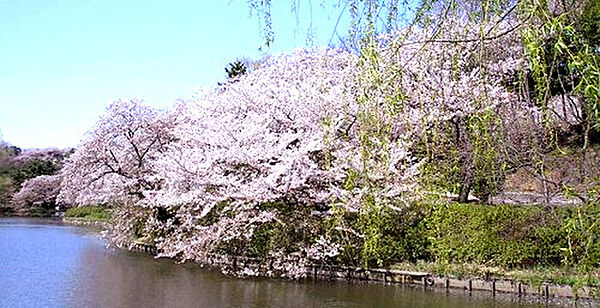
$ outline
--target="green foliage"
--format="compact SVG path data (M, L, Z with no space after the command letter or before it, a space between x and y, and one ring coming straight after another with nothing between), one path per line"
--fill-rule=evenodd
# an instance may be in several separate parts
M77 207L69 208L65 213L65 217L70 218L80 218L92 220L110 220L112 216L109 210L104 207L100 206L83 206L81 207Z
M388 208L372 210L368 213L363 214L360 220L361 226L365 236L362 253L362 265L369 267L386 267L396 262L403 261L414 262L428 257L428 248L429 244L423 218L422 208L414 206L401 213Z
M426 261L448 264L457 263L514 268L527 268L545 266L574 266L585 271L600 267L600 206L588 205L577 209L569 208L558 208L553 211L535 205L500 205L494 206L477 204L435 203L434 205L414 204L401 212L385 208L372 207L367 211L360 213L339 213L329 219L329 223L324 226L330 236L345 248L337 260L342 264L372 267L386 267L396 263ZM350 229L357 230L360 234L344 231Z
M21 149L3 142L0 139L0 215L12 214L15 210L12 200L14 194L18 192L23 182L41 175L54 175L60 170L61 164L56 157L51 158L47 160L43 159L30 157L23 159ZM20 213L30 216L44 216L53 213L53 209L39 207Z
M600 267L600 205L596 204L586 204L570 210L571 213L565 221L561 231L565 233L567 245L560 250L563 251L563 264L571 266L578 265L587 270Z
M9 177L0 175L0 207L4 207L7 206L10 200L14 190L14 185L12 179Z
M416 144L413 152L419 158L424 158L425 162L419 167L419 179L420 183L427 191L434 192L445 192L458 193L460 185L460 174L462 166L459 154L459 150L454 131L455 129L449 122L436 129L431 129L425 132L420 142Z
M338 262L347 265L359 265L361 260L361 256L362 238L353 230L355 230L358 218L358 213L349 212L335 206L332 210L333 215L327 217L323 225L326 233L332 240L340 245L342 249L340 254L338 257Z
M60 169L60 165L50 161L38 159L33 159L26 162L20 169L17 175L14 177L17 182L21 182L25 180L30 179L42 175L52 175L57 173Z
M264 258L271 252L282 252L288 254L298 251L302 245L311 243L315 237L309 230L303 230L290 222L292 221L273 222L264 224L260 226L255 230L251 239L251 244L250 255ZM321 229L319 225L314 225L312 231L317 231Z
M385 245L383 239L384 234L383 229L386 222L385 220L386 216L381 206L377 205L374 200L368 200L366 206L363 207L359 216L359 229L363 236L362 254L362 258L361 262L364 267L381 267L389 256L388 245Z
M450 123L438 124L435 129L430 129L415 146L414 154L420 159L425 158L425 163L420 166L420 183L430 192L445 192L458 193L461 187L468 187L482 202L487 203L490 197L497 193L503 187L506 175L507 160L502 155L504 140L502 133L503 129L499 116L493 109L450 121Z
M527 242L520 247L513 245L516 241L512 241L511 237L524 237L513 230L518 230L523 219L532 215L529 211L514 211L509 207L489 207L478 205L465 206L457 204L441 205L434 211L429 223L432 228L432 250L435 258L445 262L469 262L485 264L510 263L520 263L524 261L515 256L516 251L527 248Z
M266 258L270 250L274 249L273 244L271 240L273 237L273 233L274 227L272 223L267 223L258 227L254 232L251 240L252 254L257 256L261 258Z
M468 124L469 139L471 140L473 152L472 157L473 161L469 164L472 169L473 187L475 195L484 203L488 203L490 197L498 192L504 184L505 176L505 164L499 152L502 148L503 139L500 134L500 117L492 110L470 117Z
M359 181L360 175L356 170L350 169L347 172L345 180L344 189L348 190L352 190L357 187L357 182Z
M580 96L583 100L582 113L580 122L583 132L583 148L588 146L591 131L597 131L600 127L600 73L599 37L598 30L600 24L600 6L596 0L584 0L579 3L575 2L555 4L558 8L553 8L545 1L530 0L520 2L520 7L524 19L529 17L534 21L522 30L522 37L532 76L535 82L535 99L541 107L543 121L547 129L550 130L550 121L552 114L549 110L549 99L556 94L571 94ZM577 7L583 3L583 8Z
M13 157L21 153L19 148L12 146L0 146L0 214L3 215L13 212L12 201L13 194L17 192L22 183L27 180L42 175L51 175L56 173L60 169L60 165L51 161L43 160L35 158L22 163L15 163ZM28 212L27 216L47 216L52 210L40 208Z
M597 50L596 52L600 54L600 50L597 49L600 48L600 1L586 1L586 3L577 25L578 30L588 45Z

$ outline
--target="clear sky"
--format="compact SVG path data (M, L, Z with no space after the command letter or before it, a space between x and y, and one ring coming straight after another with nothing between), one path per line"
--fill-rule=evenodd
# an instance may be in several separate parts
M212 86L225 78L224 67L238 57L258 58L261 54L259 48L263 42L257 19L250 16L247 0L167 0L163 1L103 0L0 0L0 129L2 140L23 148L44 147L71 147L76 145L109 103L118 98L126 99L138 97L155 106L169 106L175 99L189 97L198 89ZM305 46L309 17L308 8L300 8L301 18L297 20L291 12L288 0L274 0L273 17L277 38L269 53L278 53ZM314 4L312 21L316 29L316 45L327 46L341 9L323 9Z

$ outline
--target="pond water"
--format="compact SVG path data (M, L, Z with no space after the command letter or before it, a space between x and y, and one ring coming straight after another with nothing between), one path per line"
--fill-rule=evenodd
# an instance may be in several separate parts
M241 279L224 276L218 271L204 269L194 265L181 265L165 259L158 260L144 254L107 249L96 233L79 227L67 226L53 220L0 218L0 307L214 307L396 307L400 308L425 307L453 308L464 307L493 307L502 308L525 307L552 307L547 303L524 303L517 298L495 299L485 296L472 296L420 289L410 287L339 282L322 282L310 281L298 282L274 279Z

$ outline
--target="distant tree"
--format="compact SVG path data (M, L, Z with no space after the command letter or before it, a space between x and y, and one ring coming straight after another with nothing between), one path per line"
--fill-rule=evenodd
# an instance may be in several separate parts
M225 73L226 72L229 79L234 79L246 74L248 70L245 63L240 60L236 60L228 65L225 69Z
M7 172L13 180L17 186L21 185L25 181L39 176L46 175L54 175L60 170L61 166L61 162L49 160L45 160L37 158L13 160L11 167Z
M14 192L14 184L11 178L6 176L0 175L0 215L7 213L5 212L10 212L13 210L9 206L10 201Z
M19 192L14 195L13 200L16 209L21 212L29 212L33 210L40 209L43 211L53 211L56 204L56 198L60 190L61 178L59 175L42 175L28 180L24 182Z
M1 140L0 141L0 169L6 165L10 159L11 158L20 155L23 151L18 147L11 145Z
M6 152L11 156L18 156L22 153L22 149L16 146L11 145L6 148Z
M35 203L52 210L54 202L42 201L39 196L43 194L47 194L48 179L53 179L54 190L59 186L60 182L55 176L62 167L63 161L72 151L72 149L59 149L55 148L33 149L23 149L5 142L0 139L0 215L12 212L17 208L22 209L29 209ZM35 178L35 181L28 181ZM38 214L47 214L42 212Z
M10 205L12 197L15 191L19 186L20 182L14 178L20 178L20 170L15 165L14 158L21 153L21 149L17 147L0 140L0 215L13 211Z

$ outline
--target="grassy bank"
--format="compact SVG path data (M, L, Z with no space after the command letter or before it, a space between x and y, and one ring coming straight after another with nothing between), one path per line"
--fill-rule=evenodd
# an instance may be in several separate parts
M112 220L112 216L110 210L107 209L100 206L86 206L82 207L77 207L69 208L65 213L64 217L74 219L81 219L95 221L108 221Z

